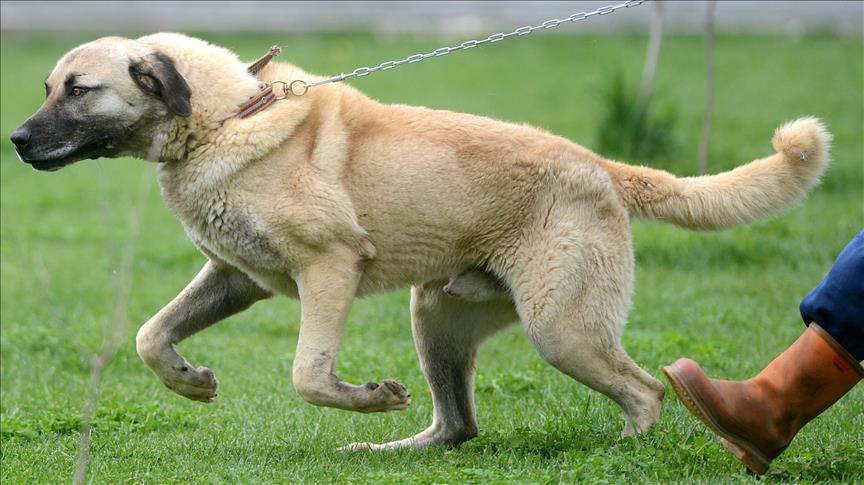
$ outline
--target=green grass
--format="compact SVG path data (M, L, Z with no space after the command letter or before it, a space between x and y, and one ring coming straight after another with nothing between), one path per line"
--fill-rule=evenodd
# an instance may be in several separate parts
M210 406L190 402L165 389L134 352L134 327L152 315L191 279L204 261L160 199L152 164L129 159L88 161L53 174L37 173L17 161L6 138L41 103L43 80L61 55L86 37L4 37L2 45L0 282L2 286L2 374L2 478L4 483L68 482L74 469L79 415L90 371L77 346L98 347L113 310L121 252L129 233L127 219L144 179L146 193L141 234L137 244L128 330L116 360L107 368L93 432L91 478L95 483L332 482L452 483L651 482L719 483L755 482L669 391L657 427L639 439L618 439L624 418L616 406L544 364L518 327L506 331L483 348L478 364L477 397L481 436L456 449L374 454L335 452L337 447L353 441L401 439L426 427L431 420L431 400L411 343L407 290L369 298L355 303L339 358L340 375L356 383L396 376L413 391L413 406L404 412L366 416L304 404L291 387L290 372L299 323L299 303L280 298L264 302L183 343L180 350L193 362L211 367L222 382L218 399ZM821 187L800 206L773 220L719 233L693 233L658 223L634 223L637 281L635 303L624 338L625 347L639 364L659 378L661 367L683 355L697 359L713 374L736 379L753 375L803 331L797 311L798 300L820 280L841 248L864 225L862 164L864 121L861 39L814 36L796 41L779 37L720 37L717 41L717 105L710 171L727 169L771 152L770 137L777 124L801 115L821 116L835 135L834 162ZM456 54L351 82L379 100L458 110L537 125L594 147L602 90L617 68L637 83L646 39L638 36L594 37L540 36ZM860 386L802 431L766 478L767 482L861 483L864 478L864 386ZM334 73L439 46L441 39L357 35L304 37L205 35L251 60L275 43L288 43L284 56L315 72ZM676 156L651 163L682 175L694 175L703 99L702 43L699 37L667 38L657 81L658 103L674 105L678 115Z

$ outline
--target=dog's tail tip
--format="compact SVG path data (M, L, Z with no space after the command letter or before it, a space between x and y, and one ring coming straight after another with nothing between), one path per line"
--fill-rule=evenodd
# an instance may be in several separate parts
M817 117L808 116L791 121L777 128L772 140L772 146L788 160L794 162L809 162L824 165L828 163L831 143L833 138L823 121Z

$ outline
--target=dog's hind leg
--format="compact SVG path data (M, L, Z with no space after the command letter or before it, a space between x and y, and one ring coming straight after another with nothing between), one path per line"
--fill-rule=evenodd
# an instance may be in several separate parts
M538 230L519 252L506 279L511 287L520 317L528 336L544 359L562 372L609 397L623 409L627 417L623 435L647 431L658 418L665 389L661 383L636 365L621 346L620 338L631 304L633 259L629 244L626 216L617 217L613 206L601 211L584 206L562 207L559 212L551 209L548 228ZM580 217L573 219L573 213L580 213Z
M567 319L566 328L561 328L564 321L535 322L529 332L531 339L544 359L562 372L609 397L622 408L627 417L621 436L628 436L647 431L658 419L665 390L662 384L637 366L612 335L597 329L603 326L603 316L588 313Z
M424 431L412 437L383 444L359 443L348 445L345 449L360 450L381 450L399 448L422 448L434 445L455 445L474 437L477 433L473 394L474 390L475 360L479 346L488 336L518 320L511 301L497 300L490 302L474 303L451 297L442 291L443 282L424 284L413 288L411 303L413 336L423 371L431 389L434 409L432 425Z
M225 318L247 308L257 301L269 297L269 293L262 289L246 275L233 268L208 261L199 273L180 294L141 327L137 335L136 342L138 354L151 368L168 388L189 399L205 402L211 402L216 395L218 383L210 368L194 366L176 352L173 346L189 336Z

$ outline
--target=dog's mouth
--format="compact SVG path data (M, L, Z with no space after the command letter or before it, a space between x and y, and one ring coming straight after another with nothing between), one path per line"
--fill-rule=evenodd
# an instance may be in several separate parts
M106 150L112 146L114 140L109 136L104 136L93 141L84 144L62 157L46 159L28 159L23 157L16 151L20 159L26 163L30 164L34 169L41 171L54 171L71 164L84 159L95 159L100 157Z

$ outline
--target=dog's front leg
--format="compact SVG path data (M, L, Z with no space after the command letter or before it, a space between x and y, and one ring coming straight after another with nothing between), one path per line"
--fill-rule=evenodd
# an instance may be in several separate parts
M180 294L140 328L136 340L138 354L151 368L168 388L189 399L210 403L216 395L218 382L210 369L192 365L175 351L173 346L187 337L225 318L247 308L257 301L269 297L269 293L261 288L245 274L233 268L208 261L199 273Z
M323 255L299 273L297 280L301 306L301 323L298 344L293 367L293 385L301 397L312 404L362 412L377 412L406 409L410 403L410 395L404 386L393 380L386 380L381 384L371 382L364 385L354 385L341 381L334 373L335 361L349 310L362 272L362 263L359 257L347 250L340 249Z

